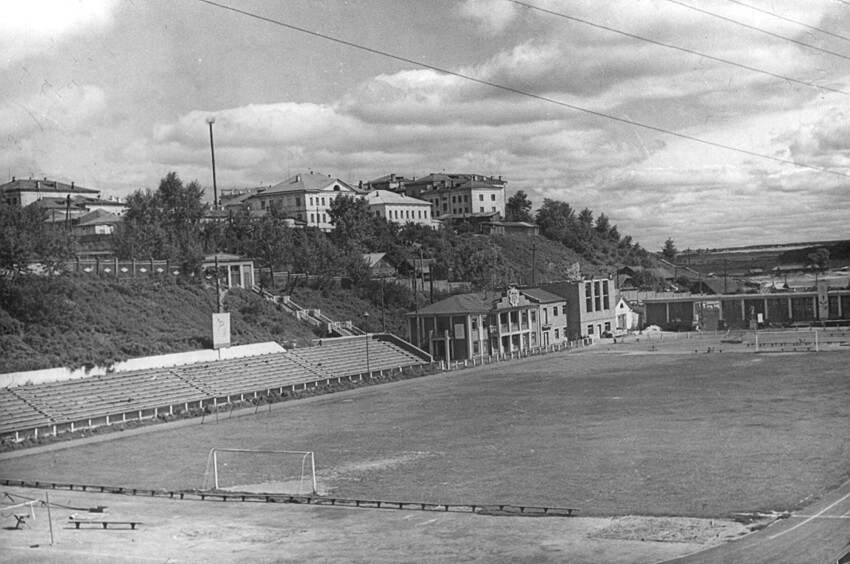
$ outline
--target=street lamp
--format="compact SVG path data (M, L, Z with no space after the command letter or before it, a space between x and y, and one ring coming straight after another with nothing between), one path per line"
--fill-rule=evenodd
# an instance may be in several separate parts
M369 353L369 313L365 311L363 315L364 319L364 326L366 333L365 339L366 347L366 355L367 373L371 376L370 362Z

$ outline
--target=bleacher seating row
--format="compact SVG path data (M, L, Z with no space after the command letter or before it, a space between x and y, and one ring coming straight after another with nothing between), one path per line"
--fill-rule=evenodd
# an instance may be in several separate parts
M58 382L0 389L0 437L20 440L22 435L54 434L66 430L137 418L152 417L164 410L169 413L176 407L200 407L221 400L227 402L253 394L301 388L311 384L362 374L425 364L427 360L387 340L379 340L368 337L323 340L319 346L272 354L179 366L108 374Z

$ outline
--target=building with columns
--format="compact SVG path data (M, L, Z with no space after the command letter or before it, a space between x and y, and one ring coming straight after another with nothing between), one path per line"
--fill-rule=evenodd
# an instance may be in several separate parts
M452 362L524 350L538 346L538 304L530 300L517 289L512 288L504 292L489 291L455 295L425 307L409 315L411 343L428 352L436 359Z

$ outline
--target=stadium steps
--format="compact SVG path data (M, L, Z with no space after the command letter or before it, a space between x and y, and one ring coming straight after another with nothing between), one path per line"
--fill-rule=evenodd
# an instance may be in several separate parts
M0 433L11 433L20 428L36 428L52 424L50 417L43 412L35 408L7 387L0 390Z
M271 390L304 387L315 382L330 381L367 373L366 344L364 336L351 338L323 340L322 345L279 353L172 367L111 373L72 380L3 389L0 395L0 435L5 437L51 426L78 428L121 420L153 416L160 410L201 405L218 400L261 394ZM425 363L423 359L389 342L370 338L368 368L374 372Z

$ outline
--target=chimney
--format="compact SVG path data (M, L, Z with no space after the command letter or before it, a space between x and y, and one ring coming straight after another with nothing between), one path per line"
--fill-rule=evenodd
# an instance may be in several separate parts
M75 181L71 181L71 184L70 184L72 191L75 187Z
M364 181L360 180L358 185L359 189L362 189L363 187L363 182Z

